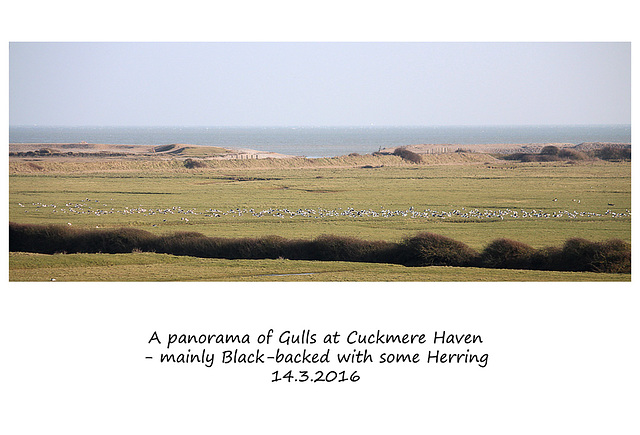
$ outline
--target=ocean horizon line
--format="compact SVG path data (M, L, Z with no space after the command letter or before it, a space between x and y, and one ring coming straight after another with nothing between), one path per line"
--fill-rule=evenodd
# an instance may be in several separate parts
M91 125L51 124L21 124L9 125L9 128L119 128L437 128L444 127L448 128L481 127L497 127L501 128L508 127L521 127L525 128L532 127L605 127L609 126L614 127L631 127L631 123L577 123L573 124L380 124L358 125L252 125L155 125L151 124L147 125L103 125L99 124Z
M451 143L460 145L510 143L573 143L598 142L631 143L631 126L613 124L577 125L524 125L402 126L276 126L120 126L14 126L9 128L9 143L91 143L141 145L186 144L215 146L232 149L245 148L291 155L300 155L328 157L354 153L371 153L383 148L422 144L434 144Z

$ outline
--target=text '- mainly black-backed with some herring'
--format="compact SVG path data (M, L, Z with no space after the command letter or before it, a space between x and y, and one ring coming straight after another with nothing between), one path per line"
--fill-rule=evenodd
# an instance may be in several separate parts
M484 350L484 340L481 334L440 330L429 333L415 333L356 330L315 332L311 329L295 330L269 328L260 333L163 333L154 330L147 342L151 349L145 359L166 365L186 365L210 368L234 365L257 366L269 366L273 369L270 373L271 382L315 383L320 382L351 383L362 381L357 369L372 364L397 365L405 364L431 366L459 366L487 368L490 354Z

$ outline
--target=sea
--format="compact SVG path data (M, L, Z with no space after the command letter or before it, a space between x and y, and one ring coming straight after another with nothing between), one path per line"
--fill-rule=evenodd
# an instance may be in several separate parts
M244 148L313 158L346 155L352 153L369 154L382 148L416 144L458 144L463 145L517 143L560 143L607 142L631 143L631 124L617 125L505 126L373 126L335 127L155 127L115 127L9 126L9 143L78 143L84 141L88 143L143 145L187 144L217 146L227 148Z

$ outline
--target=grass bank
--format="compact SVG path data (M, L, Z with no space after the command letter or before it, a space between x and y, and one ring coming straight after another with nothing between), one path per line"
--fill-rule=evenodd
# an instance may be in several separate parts
M89 281L108 282L173 281L262 282L482 282L515 282L540 281L571 282L604 282L629 281L631 275L583 272L559 272L436 266L411 268L393 264L308 261L295 261L280 259L250 260L233 260L190 257L151 253L113 254L63 254L51 255L28 253L9 253L9 279L14 282L23 281L36 282L53 281Z

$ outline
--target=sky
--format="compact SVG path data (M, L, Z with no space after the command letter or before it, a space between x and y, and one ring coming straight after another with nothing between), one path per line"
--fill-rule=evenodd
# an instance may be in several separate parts
M9 125L122 126L285 126L520 125L631 124L631 44L624 42L598 43L579 42L571 43L451 43L361 42L203 43L11 42L9 46Z

